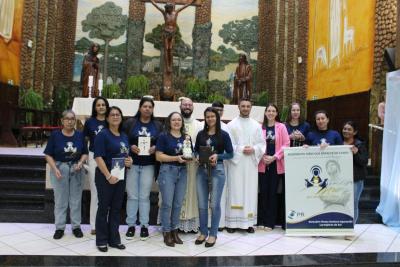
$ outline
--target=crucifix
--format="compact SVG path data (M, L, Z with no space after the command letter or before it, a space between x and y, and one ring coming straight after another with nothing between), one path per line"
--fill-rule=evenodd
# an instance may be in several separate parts
M150 2L155 8L161 12L164 18L164 26L162 35L162 39L164 55L164 59L163 84L160 95L162 100L174 100L174 89L172 84L173 70L173 51L175 40L175 36L177 29L177 18L179 13L189 6L194 5L201 5L200 0L176 0L172 2L168 0L141 0L145 2ZM164 10L156 3L165 3ZM175 4L184 5L176 10L175 8Z

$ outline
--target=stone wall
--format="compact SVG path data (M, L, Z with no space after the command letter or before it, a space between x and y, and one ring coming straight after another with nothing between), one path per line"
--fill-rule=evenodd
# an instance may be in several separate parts
M192 33L193 41L193 76L197 78L208 79L209 69L210 50L211 44L211 30L212 26L211 19L211 8L212 0L204 0L201 6L196 6L195 19L195 23L194 28Z
M267 90L270 102L276 103L280 107L286 106L295 100L304 104L306 100L307 80L307 65L306 67L308 52L308 15L309 9L307 0L277 0L269 1L259 0L259 47L257 71L257 91L260 92ZM300 56L303 63L297 63Z
M133 75L137 75L141 73L142 64L142 60L144 45L143 43L144 39L145 23L144 19L146 10L145 3L138 0L130 0L129 5L128 30L127 30L126 63L127 61L126 74L126 78Z
M397 0L376 0L375 27L375 37L374 60L374 67L373 71L374 83L371 90L370 101L370 123L376 124L378 123L377 110L378 103L383 100L383 94L386 87L386 73L388 70L387 64L384 58L384 49L388 47L395 47L396 45L397 6Z
M32 88L43 96L46 103L51 100L53 93L53 89L62 84L66 85L70 85L72 81L74 56L74 51L77 11L78 0L25 0L22 27L22 41L23 45L21 49L21 76L20 97L27 89ZM28 41L32 41L32 48L28 47Z

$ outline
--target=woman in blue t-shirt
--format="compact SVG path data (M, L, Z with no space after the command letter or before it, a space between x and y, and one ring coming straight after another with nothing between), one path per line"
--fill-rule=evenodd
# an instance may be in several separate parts
M160 172L158 178L162 201L160 212L161 224L164 237L164 243L168 246L174 247L177 244L184 244L178 235L178 229L181 209L186 192L187 178L186 160L183 157L183 146L186 138L183 118L181 114L177 112L173 112L166 118L165 131L159 137L156 146L156 159L161 162Z
M71 110L67 110L62 113L62 130L53 131L51 135L44 151L46 160L51 169L50 173L50 177L54 192L54 213L56 229L53 239L59 239L63 237L65 228L67 212L68 206L70 210L71 227L75 237L79 238L84 237L80 227L81 222L82 182L82 170L83 162L86 161L88 152L82 132L75 130L75 124L76 120L75 113Z
M295 102L290 105L289 113L288 118L285 124L286 127L290 138L290 145L291 147L302 146L310 129L310 124L303 119L302 120L300 104Z
M90 218L91 234L94 235L95 233L95 223L98 204L97 196L97 192L95 184L95 168L97 167L96 163L94 159L94 142L95 138L100 131L105 128L106 123L105 116L107 110L109 109L109 104L106 98L100 97L96 97L93 102L92 107L92 112L91 116L85 123L83 131L86 140L89 141L88 171L88 175L91 194L90 203Z
M155 120L153 115L154 105L154 101L148 97L142 97L140 101L138 110L135 116L124 123L124 131L127 135L129 139L130 153L134 162L132 167L127 172L126 188L127 194L127 205L126 209L127 215L126 221L128 228L126 235L126 239L131 240L134 236L138 209L139 211L139 220L141 225L140 240L146 240L149 235L148 228L149 224L150 202L150 193L154 178L156 161L155 158L155 146L158 136L161 131L161 123ZM138 147L146 148L147 151L143 151Z
M315 120L315 130L309 132L306 138L306 145L325 147L329 145L343 145L343 141L339 132L329 129L329 116L325 110L320 110L315 112L314 116Z
M233 148L229 134L221 129L221 124L218 111L212 107L208 107L204 112L204 116L205 120L204 129L199 132L196 138L194 153L199 154L201 147L209 147L212 155L208 158L208 162L203 164L198 168L196 181L197 185L197 191L199 211L200 229L200 236L196 239L195 244L200 245L208 238L205 244L206 247L212 247L216 243L217 235L221 214L221 207L220 203L223 190L225 183L225 173L223 161L233 158ZM208 221L209 195L211 195L210 207L211 209L211 227L209 232L208 228ZM211 183L212 192L209 191L209 179Z
M125 247L121 242L119 231L120 219L120 212L122 207L125 189L125 175L121 172L122 166L129 168L132 164L132 159L129 155L129 146L128 137L121 130L123 117L122 112L118 107L112 106L106 111L106 128L99 133L95 140L94 151L94 155L97 165L95 175L95 179L98 195L98 209L96 217L96 246L102 253L108 250L107 245L119 249L125 249ZM122 176L117 176L118 171Z

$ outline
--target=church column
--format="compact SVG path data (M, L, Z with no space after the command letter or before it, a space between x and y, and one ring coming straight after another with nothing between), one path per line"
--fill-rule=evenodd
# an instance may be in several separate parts
M55 44L57 28L56 29L57 23L57 5L58 1L48 1L48 12L46 42L46 46L45 61L46 63L44 71L44 80L43 87L44 85L43 91L43 95L45 103L47 103L51 100L53 95L54 61Z
M33 72L34 52L34 48L36 44L35 40L36 30L37 4L37 0L25 0L24 5L23 15L22 30L22 42L20 64L20 88L19 95L20 99L26 90L33 87ZM30 40L32 43L32 47L27 47Z
M43 93L44 69L45 63L46 43L47 21L46 23L47 17L47 11L48 4L46 0L39 0L38 3L37 31L36 34L36 42L34 64L34 80L33 84L35 91Z
M193 42L193 76L200 79L208 79L209 69L209 63L211 44L211 38L212 34L211 31L212 27L211 18L211 10L212 0L203 0L201 6L196 7L195 19L195 23L192 34Z
M59 0L57 7L57 33L55 42L54 63L54 87L56 88L61 85L71 86L73 78L73 73L75 46L75 40L77 17L78 0L63 1Z
M388 68L384 58L384 49L388 47L396 47L396 29L398 24L396 22L396 16L398 0L377 0L375 10L375 34L374 55L373 76L374 82L370 94L370 123L378 124L377 109L378 103L382 100L384 91L386 87L386 75Z
M266 90L268 81L267 75L268 53L268 49L271 49L268 46L268 41L271 38L265 38L267 35L267 18L268 20L267 13L267 1L263 0L259 0L258 5L259 10L258 13L259 22L258 45L257 71L256 77L257 77L257 85L256 92L262 92Z
M308 0L275 0L271 1L259 0L259 45L257 69L257 92L267 91L270 101L278 104L278 107L287 106L293 101L298 101L305 104L306 98L307 72L308 30L308 14L309 10ZM298 57L302 58L302 64L298 64Z
M145 7L145 3L138 0L130 0L129 5L129 13L127 35L126 60L127 64L126 73L126 78L133 75L137 75L141 73L142 65L142 59L144 46L143 42L145 29L145 20L144 20L146 8Z

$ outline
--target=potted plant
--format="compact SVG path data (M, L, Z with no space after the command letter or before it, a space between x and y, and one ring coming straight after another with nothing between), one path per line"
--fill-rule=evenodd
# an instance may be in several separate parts
M21 106L27 109L29 109L26 113L26 115L25 120L28 125L32 125L33 123L33 119L35 111L42 111L44 107L43 100L42 96L34 91L32 88L31 88L26 91L26 92L21 98Z

